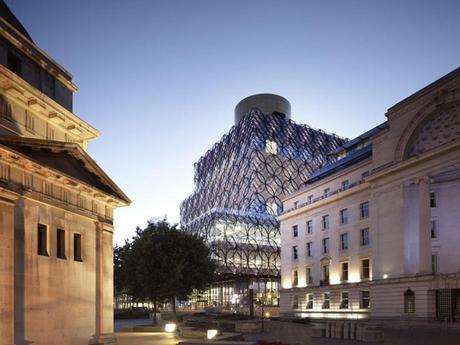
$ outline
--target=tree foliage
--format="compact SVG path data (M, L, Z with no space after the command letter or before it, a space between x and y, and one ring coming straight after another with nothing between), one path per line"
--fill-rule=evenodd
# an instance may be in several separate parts
M213 279L216 266L211 258L210 251L202 239L196 236L179 230L176 225L171 225L165 220L150 221L145 229L137 228L136 233L131 242L126 241L122 247L114 247L114 275L115 292L120 293L126 293L138 301L147 299L155 303L170 298L174 303L174 298L185 300L194 289L203 290Z

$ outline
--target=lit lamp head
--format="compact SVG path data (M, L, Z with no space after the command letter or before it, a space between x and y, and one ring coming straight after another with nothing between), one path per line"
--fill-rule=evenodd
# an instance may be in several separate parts
M176 327L177 327L175 323L166 323L165 326L165 331L169 333L172 333L176 331Z
M207 330L207 339L211 339L215 338L218 334L218 330L214 329L209 329L211 330Z
M387 279L388 278L388 274L383 274L383 279Z
M270 312L266 312L265 315L266 318L269 318L270 316Z

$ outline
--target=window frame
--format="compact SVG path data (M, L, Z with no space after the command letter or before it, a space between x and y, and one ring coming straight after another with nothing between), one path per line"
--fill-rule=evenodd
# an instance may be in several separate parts
M370 214L370 206L369 201L365 201L367 202L360 203L360 217L361 219L365 219L369 218Z
M66 234L65 230L61 228L57 228L56 231L56 256L58 259L62 259L66 260L67 259L66 254Z
M343 261L345 262L341 262L340 268L341 267L340 277L340 281L343 282L348 282L349 278L349 262L347 261ZM346 265L346 270L344 270L344 268Z
M345 232L340 234L340 251L343 252L348 251L349 249L349 239L348 232ZM344 241L344 237L346 240L346 247L344 246L345 242Z
M73 257L74 261L79 262L83 262L82 249L83 244L82 246L83 241L82 238L83 236L79 233L74 233L73 236Z
M364 228L360 229L360 243L361 247L368 247L370 244L370 231L369 227ZM364 239L367 239L367 243L365 243ZM367 233L367 236L364 236L365 233Z
M48 226L44 224L38 223L37 226L37 255L44 256L49 256L48 245Z
M340 210L340 224L343 225L347 225L349 222L349 215L348 208L343 208L345 209Z
M298 237L298 225L293 225L292 228L292 234L294 238Z
M330 227L330 219L329 214L327 214L322 216L322 229L324 230L328 230Z
M361 280L369 280L371 277L371 262L369 258L363 258L359 261L361 261L361 271L360 269L361 276ZM365 267L364 262L367 262L368 263L367 268ZM365 270L367 270L367 277L365 274Z

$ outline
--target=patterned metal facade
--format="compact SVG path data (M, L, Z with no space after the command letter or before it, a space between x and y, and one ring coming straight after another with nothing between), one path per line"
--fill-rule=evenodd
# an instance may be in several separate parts
M342 138L287 120L280 114L265 114L255 107L195 164L195 192L181 203L181 226L187 231L200 234L209 243L220 266L219 272L222 280L240 277L280 278L280 240L279 227L276 217L282 210L282 199L284 195L298 190L307 179L311 173L334 159L328 154L346 141Z

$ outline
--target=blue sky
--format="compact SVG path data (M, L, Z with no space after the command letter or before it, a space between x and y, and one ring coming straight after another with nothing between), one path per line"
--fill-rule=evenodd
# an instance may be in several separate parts
M166 215L173 222L179 222L179 202L193 191L193 165L233 124L233 110L238 101L251 94L265 92L279 93L291 102L293 120L351 138L384 121L386 110L395 103L459 66L460 62L459 1L249 1L190 1L24 0L5 0L11 9L22 22L36 43L75 76L74 81L80 87L74 98L74 112L101 131L102 136L90 144L89 152L106 171L133 200L133 205L116 212L116 242L132 236L136 226L144 226L149 218Z

